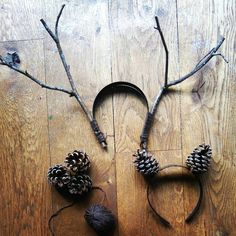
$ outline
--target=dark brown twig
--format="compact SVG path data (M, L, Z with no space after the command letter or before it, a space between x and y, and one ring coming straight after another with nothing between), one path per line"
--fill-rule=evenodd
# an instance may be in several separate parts
M26 70L24 71L15 67L4 59L1 55L0 57L0 65L3 65L8 67L13 70L18 72L18 73L22 74L30 79L39 85L43 88L49 89L51 90L55 90L69 94L70 96L74 96L74 95L73 91L70 91L61 87L52 86L48 85L37 79L27 72Z
M52 31L47 24L43 19L40 20L44 27L56 44L60 58L62 62L64 68L70 84L75 97L81 106L88 118L91 123L93 119L93 118L91 113L86 106L80 96L76 88L74 81L70 72L70 66L67 64L65 56L61 46L59 37L58 36L58 27L59 21L63 11L65 4L63 4L59 13L57 17L55 28L55 33L52 32Z
M197 202L195 206L191 212L188 216L185 221L186 223L190 223L193 220L200 208L203 197L203 187L200 178L191 172L196 179L198 183L199 187L199 197ZM147 197L148 203L150 207L155 214L165 226L170 227L171 225L169 221L168 221L163 217L159 214L153 206L150 200L150 186L148 183L147 192ZM159 169L159 172L169 168L176 167L178 167L186 169L189 171L188 167L182 165L176 164L169 164L171 165L167 165Z
M61 15L65 6L65 4L63 4L57 18L55 26L55 33L53 33L51 29L48 26L46 22L42 19L40 20L46 30L54 41L57 47L59 55L66 73L68 79L72 89L74 96L79 103L83 110L87 116L87 117L90 122L92 128L99 142L102 146L105 149L107 145L104 134L100 131L100 129L97 124L96 120L94 119L92 114L87 107L83 101L77 90L73 79L70 70L70 66L67 64L64 53L61 46L59 37L58 32L58 27Z
M170 227L171 225L169 221L168 221L157 212L153 206L150 199L150 185L148 185L147 190L147 197L148 203L150 207L154 213L159 219L163 224L164 225L167 227Z
M218 56L222 57L227 64L228 62L225 58L221 53L217 53L218 50L224 42L225 38L223 37L220 38L216 46L209 51L197 64L193 69L192 71L180 78L176 80L169 82L168 81L168 63L169 65L168 56L168 51L166 43L159 22L157 15L155 18L156 22L156 27L153 28L157 29L160 35L165 51L166 56L165 77L164 84L161 88L159 92L156 96L152 106L149 111L146 118L140 138L141 143L140 144L141 148L147 148L147 145L149 133L151 128L155 113L160 102L163 96L168 90L170 87L178 84L184 81L190 77L192 76L206 65L213 57ZM149 122L149 124L146 123Z
M51 90L55 90L69 94L71 96L75 97L78 102L82 108L87 117L90 122L92 128L99 142L102 146L105 149L107 145L106 140L104 135L101 131L96 121L93 116L91 111L86 106L78 92L71 74L70 70L70 66L67 64L65 56L63 51L61 45L59 37L58 30L59 23L65 4L63 4L57 17L55 25L55 32L52 31L47 24L43 19L40 20L42 24L55 43L57 47L60 58L66 73L68 79L72 89L71 91L60 87L52 86L48 85L37 79L26 71L17 68L13 65L5 60L1 55L0 58L0 65L2 65L6 66L15 71L27 77L39 85L43 88L49 89Z
M168 49L166 44L165 39L160 26L159 21L157 16L155 16L156 23L156 27L153 28L157 29L160 35L162 42L163 46L164 46L166 58L165 67L165 78L164 87L166 87L168 82L168 68L169 64L168 57L169 59L168 55L169 55Z
M194 68L191 72L182 77L177 80L175 80L169 83L167 87L172 87L170 86L176 85L182 82L187 79L193 75L205 66L214 56L219 56L220 54L222 58L223 55L219 53L216 53L217 51L223 43L225 39L224 37L221 37L218 42L215 48L214 48L201 59ZM224 59L227 63L228 61Z

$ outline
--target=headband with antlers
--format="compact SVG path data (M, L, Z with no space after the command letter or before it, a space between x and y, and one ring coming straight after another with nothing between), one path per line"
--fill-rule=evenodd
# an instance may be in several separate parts
M191 72L177 79L170 82L168 80L169 55L167 46L157 16L155 17L156 23L156 27L154 27L158 32L161 38L162 43L165 50L165 74L164 83L155 98L150 108L146 97L142 90L132 83L122 81L109 84L102 89L95 98L92 111L88 109L77 89L73 78L70 71L70 67L67 63L60 41L58 30L59 22L65 5L62 6L56 20L54 33L43 19L40 20L46 30L56 44L60 58L71 86L71 91L62 87L48 85L33 76L26 70L20 69L20 58L16 52L9 53L4 57L0 55L0 65L4 65L17 72L27 77L42 87L47 89L54 90L65 93L77 100L87 117L90 123L96 138L103 148L107 147L106 139L104 135L101 131L95 118L95 108L99 99L108 93L127 90L137 94L144 100L148 109L142 132L140 136L140 149L133 155L136 157L134 162L137 170L144 175L153 176L167 168L174 167L179 167L184 168L191 172L196 178L199 185L200 192L199 199L191 214L187 217L186 222L190 222L200 207L203 193L202 186L199 175L208 170L212 153L209 145L202 144L195 148L188 158L185 166L173 164L160 168L158 161L147 151L148 138L156 110L164 94L168 92L169 88L178 84L186 80L200 70L215 56L220 56L228 63L224 56L218 51L225 39L224 37L220 37L216 47L212 48L196 65ZM92 182L89 176L85 174L91 164L86 154L80 151L75 151L69 154L65 161L66 167L62 165L57 165L49 169L48 174L49 182L56 186L58 190L65 192L70 195L77 197L89 192L92 188ZM161 216L154 208L149 197L150 191L150 187L148 184L147 193L147 197L149 205L154 212L166 226L171 224ZM91 215L86 214L87 219L91 221ZM111 219L107 224L114 223L114 218ZM104 213L104 208L99 208L100 212ZM93 212L96 207L89 210ZM110 212L105 211L109 216Z

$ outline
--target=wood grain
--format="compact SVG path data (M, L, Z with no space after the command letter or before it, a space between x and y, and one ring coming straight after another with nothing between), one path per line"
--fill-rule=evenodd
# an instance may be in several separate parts
M38 1L0 0L0 54L4 54L8 51L18 51L22 62L21 66L48 84L59 85L70 88L54 43L40 24L39 19L44 18L52 28L62 3L66 3L59 28L62 45L78 90L90 110L96 95L107 84L117 81L127 81L138 85L145 93L150 105L164 81L164 51L157 31L153 29L155 24L154 15L158 15L170 53L170 63L169 80L173 80L190 71L200 58L215 45L218 37L222 34L227 38L221 50L230 62L227 66L221 58L215 58L200 72L174 89L165 96L158 107L150 137L149 148L161 166L173 163L182 164L194 147L203 142L211 144L213 151L213 162L209 173L203 176L204 190L204 201L198 216L191 224L185 224L184 220L195 204L198 192L196 184L190 179L182 178L183 170L178 168L169 169L161 174L151 192L151 200L158 212L171 222L173 228L167 229L158 221L148 205L146 197L147 182L134 168L132 155L139 146L139 138L147 110L142 101L132 94L113 94L102 100L96 111L96 117L103 132L107 135L108 151L102 150L92 132L86 117L75 99L59 92L43 90L35 84L4 67L0 67L0 159L2 167L0 186L2 190L0 201L0 235L8 236L23 235L50 235L47 225L47 221L52 213L69 202L47 184L46 176L48 167L57 163L62 163L67 153L77 149L83 149L90 155L92 162L91 174L94 184L101 187L106 191L108 200L105 204L112 210L118 219L118 225L114 235L127 236L133 235L140 236L169 235L186 236L193 235L218 236L235 235L236 209L236 168L236 124L234 120L236 116L235 51L235 38L236 4L234 0L193 1L161 0L135 0L84 1L42 0ZM89 198L66 210L54 220L53 224L56 235L78 235L95 236L93 230L87 226L84 220L84 211L90 204L99 202L102 197L101 193L93 191Z
M0 41L6 41L34 39L38 39L43 37L43 28L40 22L40 18L44 17L44 0L23 0L19 1L11 0L0 0L0 20L1 24L0 29L1 32L0 37Z
M183 156L186 157L191 150L193 148L200 143L205 142L211 144L213 151L213 163L209 174L204 176L204 183L205 203L198 220L191 225L186 227L186 235L234 235L235 231L234 227L231 223L236 221L234 208L236 198L234 193L236 188L235 181L230 181L235 179L235 134L236 128L234 120L235 116L235 106L233 105L235 101L235 79L232 73L232 66L235 60L235 50L234 46L235 42L235 26L231 25L231 22L235 21L235 12L228 11L235 8L235 1L199 1L194 4L187 2L180 1L178 4L178 12L180 52L180 73L183 74L190 70L194 62L200 59L201 55L208 51L215 43L220 34L226 36L226 42L221 50L231 60L228 66L219 58L214 59L203 71L181 86L182 92L181 103L182 125L183 133L182 137L183 145ZM185 189L185 198L186 207L188 207L192 194L191 189ZM193 89L196 90L203 83L205 85L196 93L192 93ZM199 17L199 12L201 12L201 17Z
M0 214L0 235L47 235L48 231L47 226L47 220L51 213L51 193L45 178L50 161L48 140L46 96L46 91L41 89L35 84L7 69L1 67L0 74L0 147L1 151L0 156L2 170L0 174L1 201L0 202L1 209ZM8 50L13 49L19 52L22 61L21 66L28 68L41 79L45 80L44 69L43 46L43 40L33 41L11 43L0 43L1 54L5 54ZM38 53L32 57L32 52Z

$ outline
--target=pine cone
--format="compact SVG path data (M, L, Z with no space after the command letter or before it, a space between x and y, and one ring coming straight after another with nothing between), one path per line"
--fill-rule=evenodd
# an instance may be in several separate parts
M87 175L81 174L83 175L76 175L71 177L71 180L68 185L68 192L72 195L82 195L90 191L92 187L92 182L91 178Z
M212 154L212 150L210 146L210 145L201 144L196 148L193 151L188 157L186 161L186 164L189 169L194 173L199 174L203 173L207 171L209 167Z
M136 167L137 171L143 174L144 175L152 175L156 174L159 170L159 164L155 158L145 149L138 149L136 154L132 155L136 157L136 158L134 162Z
M65 163L67 166L74 174L79 173L85 173L90 167L90 160L88 155L84 152L80 150L79 151L75 150L74 152L68 154L68 155L65 159Z
M59 188L66 187L67 185L70 181L70 175L67 171L67 168L65 166L57 164L57 165L54 166L49 168L47 177L50 184L54 185Z

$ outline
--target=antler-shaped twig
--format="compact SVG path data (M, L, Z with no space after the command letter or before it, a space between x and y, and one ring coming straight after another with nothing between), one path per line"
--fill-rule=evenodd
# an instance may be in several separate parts
M98 140L101 145L105 148L107 145L106 140L104 135L100 130L97 123L92 114L87 107L83 101L76 88L75 83L72 76L70 72L70 67L67 63L61 46L59 37L58 33L58 29L59 21L63 11L65 4L63 4L59 13L56 20L55 27L55 32L52 31L47 24L43 19L40 20L44 27L55 43L57 47L59 55L61 60L67 76L72 89L73 90L68 90L64 88L53 86L48 85L37 79L25 70L18 69L13 63L8 62L4 57L0 56L0 65L4 65L17 72L24 75L42 87L47 89L54 90L66 93L70 95L71 97L75 97L76 99L79 103L85 113Z
M156 22L156 27L153 27L159 32L163 46L164 46L166 56L165 65L165 79L164 84L161 88L158 94L157 94L152 106L147 114L146 118L140 139L141 142L140 145L143 148L147 148L148 137L149 135L150 130L158 104L159 104L164 93L168 91L169 87L176 85L184 81L193 75L201 69L215 56L221 56L227 64L228 62L225 58L221 53L217 53L218 50L221 46L225 39L224 37L221 37L218 42L216 46L209 51L197 64L193 69L192 71L180 78L176 80L169 82L168 81L168 66L169 62L168 57L168 50L159 22L157 15L155 18Z

